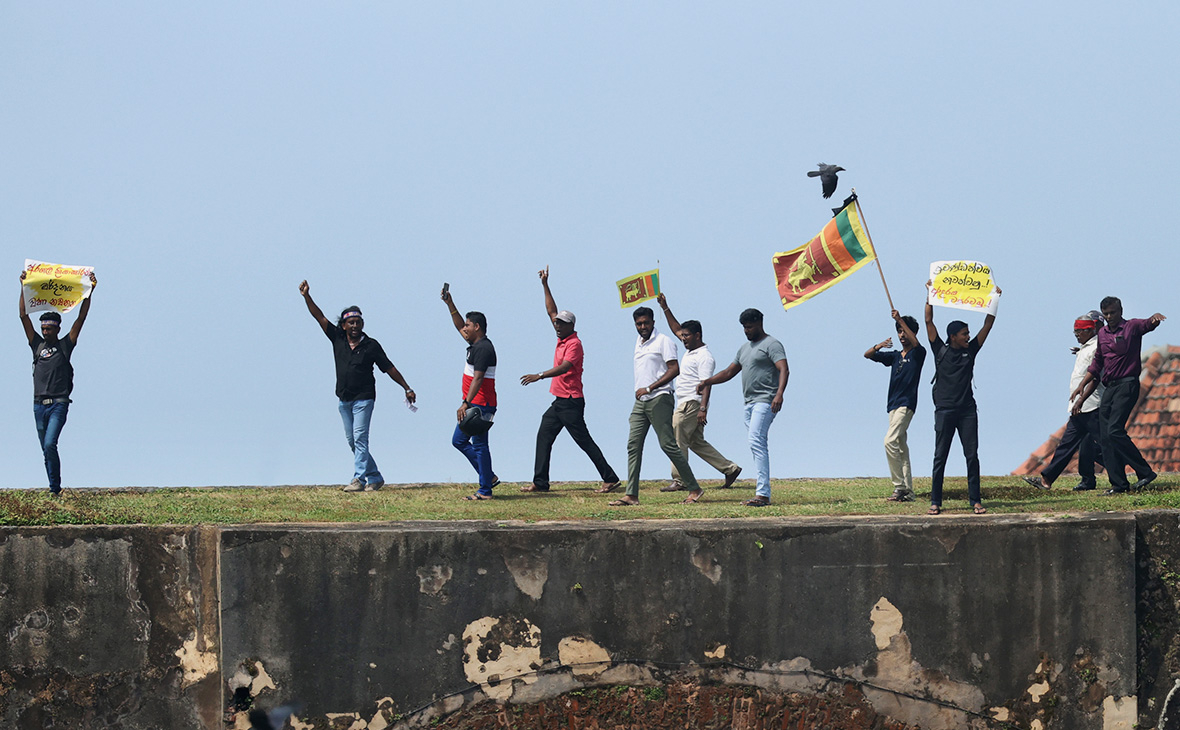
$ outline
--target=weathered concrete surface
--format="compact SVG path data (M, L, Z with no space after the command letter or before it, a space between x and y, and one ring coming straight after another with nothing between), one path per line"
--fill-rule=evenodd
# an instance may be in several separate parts
M0 528L0 696L0 728L212 728L220 726L221 685L218 670L218 638L216 592L216 531L193 528L124 527Z
M866 682L865 697L881 715L927 728L984 726L983 716L1025 727L1129 729L1136 719L1135 516L1100 515L1063 518L749 520L527 525L467 524L224 528L221 543L222 672L230 687L248 687L262 705L302 702L302 717L326 728L331 717L351 728L384 728L398 714L429 707L409 720L417 724L487 698L520 703L544 700L584 685L657 682L652 666L697 667L713 680L783 689L815 690L826 681L802 670Z
M1139 701L1141 712L1140 727L1164 730L1180 730L1180 511L1151 510L1137 514L1139 528L1136 560L1137 580L1137 618L1139 653Z

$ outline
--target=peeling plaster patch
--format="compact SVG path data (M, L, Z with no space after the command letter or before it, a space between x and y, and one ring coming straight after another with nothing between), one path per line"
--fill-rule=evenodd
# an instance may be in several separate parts
M573 675L580 679L592 678L609 668L611 659L609 653L601 646L587 638L575 636L564 637L559 643L558 652L560 664L571 667Z
M872 630L878 651L888 649L893 638L901 633L903 621L900 611L886 598L882 597L873 607L870 612L870 620L873 624Z
M532 553L521 552L510 555L504 555L504 563L512 575L517 586L521 591L535 600L540 600L548 575L548 559L543 555L539 555Z
M1131 730L1137 725L1137 698L1133 696L1126 696L1118 699L1113 696L1106 696L1103 701L1103 730Z
M1048 680L1043 682L1034 684L1029 687L1027 691L1031 698L1033 703L1039 703L1042 696L1049 691L1050 687Z
M368 722L366 730L385 730L391 725L386 715L392 715L392 709L395 705L394 700L390 697L385 697L377 701L377 711L373 718Z
M513 693L513 678L531 684L537 681L535 670L541 666L540 645L542 632L526 618L500 617L485 617L469 623L463 632L464 672L467 680L477 685L493 699L504 701L510 699Z
M477 571L476 571L478 575L483 576L487 575L488 571L484 568L483 569L482 567L477 569Z
M722 568L711 551L698 549L694 551L691 559L693 564L700 572L704 576L716 585L720 582L722 575Z
M941 544L948 555L952 553L966 532L961 530L957 534L953 535L941 534L935 536L935 539Z
M218 669L218 658L214 652L201 651L197 648L198 638L194 632L193 637L183 643L182 648L174 652L178 659L183 672L182 683L182 688L187 688L201 681Z
M1007 722L1010 717L1010 712L1008 708L1004 707L994 707L989 709L994 719L1000 722Z
M445 585L453 576L453 571L450 566L436 565L418 568L416 572L420 583L420 592L429 595L437 595Z
M293 713L288 720L292 730L315 730L314 724L308 724L301 722Z
M705 656L712 659L724 659L728 648L726 644L720 644L715 646L715 648L711 650L705 650Z
M436 649L436 653L440 655L454 647L457 641L457 640L454 634L449 634L446 640L442 644L440 649Z
M328 719L330 724L335 725L337 719L343 718L355 720L345 730L366 730L366 723L360 718L359 713L326 713L324 718Z
M969 662L972 668L977 671L982 670L983 666L983 663L978 656L978 655L972 652L969 658Z
M255 668L257 673L253 678L251 685L251 695L254 697L260 696L261 692L267 689L275 690L276 686L267 673L261 661L255 661Z
M1116 668L1107 666L1109 667L1100 667L1097 674L1098 680L1109 686L1118 682L1121 677L1121 673Z
M1040 719L1033 719L1030 725L1030 730L1043 730L1043 724Z
M959 728L968 726L967 716L955 707L976 712L984 711L984 696L980 689L968 683L954 681L941 672L924 668L913 656L910 641L903 628L903 617L893 604L883 597L871 610L872 633L879 649L875 664L876 674L872 677L874 684L894 691L880 690L865 686L865 697L879 713L904 722L926 728ZM935 698L950 706L905 700L895 692ZM855 677L863 674L863 668L855 667L844 671Z

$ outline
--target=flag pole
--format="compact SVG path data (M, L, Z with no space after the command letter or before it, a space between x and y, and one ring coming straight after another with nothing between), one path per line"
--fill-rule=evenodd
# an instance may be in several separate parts
M892 301L890 293L881 267L879 253L877 253L875 244L873 242L859 203L859 198L854 198L854 202L857 208L858 216L875 253L874 260L878 269L891 311L896 309ZM851 191L855 197L855 188Z

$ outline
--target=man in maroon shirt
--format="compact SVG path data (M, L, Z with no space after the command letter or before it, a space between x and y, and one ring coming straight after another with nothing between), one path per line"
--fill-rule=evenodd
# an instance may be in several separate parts
M1115 297L1105 297L1099 305L1108 326L1098 329L1097 352L1084 378L1070 397L1078 405L1094 391L1100 379L1105 388L1099 407L1099 433L1104 462L1111 486L1106 495L1119 494L1146 486L1157 477L1127 433L1125 425L1138 399L1140 390L1141 352L1143 334L1153 331L1167 318L1157 312L1147 319L1123 320L1121 301ZM1138 481L1132 486L1126 475L1127 465L1135 471Z
M575 330L575 317L570 311L558 310L548 284L549 271L547 266L539 275L544 291L546 309L558 339L552 368L540 373L523 375L519 381L525 386L543 379L552 378L550 390L555 399L542 418L537 436L534 477L532 483L521 488L522 492L548 492L550 488L549 471L552 445L563 428L567 429L577 445L589 456L600 475L604 490L611 491L619 485L619 479L590 435L584 419L585 402L582 387L583 353L582 345Z

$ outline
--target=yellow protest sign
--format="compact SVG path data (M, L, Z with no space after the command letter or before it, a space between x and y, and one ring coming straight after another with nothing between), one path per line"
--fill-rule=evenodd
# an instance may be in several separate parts
M928 301L931 305L995 314L1000 296L995 287L990 267L980 262L961 260L959 261L935 261L930 266L930 285Z
M659 270L655 269L620 280L616 284L619 292L621 307L626 308L634 305L642 301L656 297L660 293L659 282Z
M25 259L24 276L22 291L26 312L31 313L41 311L56 311L63 314L70 311L90 295L92 287L90 277L94 267L84 266L70 266Z

